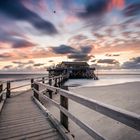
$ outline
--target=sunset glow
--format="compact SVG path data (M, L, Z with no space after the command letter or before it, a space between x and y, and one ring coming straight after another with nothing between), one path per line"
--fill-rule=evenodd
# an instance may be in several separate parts
M0 29L0 71L29 71L46 70L47 66L52 66L62 61L86 61L93 66L96 64L101 69L140 69L140 1L138 0L66 0L40 0L36 1L32 0L29 1L25 0L2 0L0 3L0 20L1 24Z
M109 9L112 9L113 7L120 8L120 9L124 8L125 4L125 0L111 0L111 2L109 4Z

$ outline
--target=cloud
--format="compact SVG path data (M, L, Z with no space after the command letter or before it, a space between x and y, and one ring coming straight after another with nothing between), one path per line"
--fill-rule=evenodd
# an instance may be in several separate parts
M22 65L34 64L35 62L32 60L30 60L26 62L18 61L14 61L11 63Z
M104 64L119 64L119 62L117 60L113 59L100 59L96 62Z
M91 55L90 56L91 49L92 51L92 46L81 46L78 51L78 48L76 53L72 53L68 55L69 60L70 59L74 59L74 61L87 61L91 59L91 58L95 56Z
M79 53L81 54L72 54L68 55L69 60L70 59L74 59L74 61L87 61L91 59L92 57L92 55L90 55Z
M89 4L88 2L85 8L85 12L80 12L79 11L78 16L84 18L90 17L94 15L96 15L96 16L103 13L107 10L108 4L109 1L107 0L92 0L94 1L90 1Z
M8 53L2 53L4 54L0 54L0 59L4 60L8 58L12 57L12 54Z
M18 48L16 49L21 48L26 48L35 46L37 44L34 44L28 41L21 39L17 39L19 40L15 40L12 46L12 48L16 48L14 49Z
M81 49L81 53L83 53L87 54L91 52L92 48L92 46L82 46Z
M79 34L74 36L69 40L77 40L75 41L79 40L78 41L84 40L89 38L88 37L82 34Z
M21 21L25 21L29 23L38 30L42 33L45 34L53 35L58 33L57 30L54 25L50 22L43 19L37 14L26 8L23 4L21 0L11 0L13 1L9 0L1 0L0 3L0 11L9 17L16 20Z
M104 36L104 35L97 33L93 33L93 35L97 38L103 38Z
M12 65L7 65L2 68L3 69L9 69L13 67Z
M79 46L78 48L74 48L70 46L65 45L61 45L57 47L51 47L52 52L56 54L59 54L68 55L69 60L70 59L74 59L76 61L85 61L89 60L92 56L91 57L90 53L92 49L94 47L89 45L85 46Z
M105 56L111 57L116 56L120 56L120 54L105 54Z
M53 47L51 48L54 53L59 54L64 54L75 53L76 51L77 50L69 46L65 45L61 45L57 47Z
M55 61L52 60L47 61L51 63Z
M137 57L133 58L128 61L123 63L122 68L127 69L140 69L140 57Z
M132 3L127 6L126 7L123 12L125 12L123 13L127 16L132 16L139 15L140 13L140 2L138 3Z
M45 64L39 63L32 65L36 67L42 66Z

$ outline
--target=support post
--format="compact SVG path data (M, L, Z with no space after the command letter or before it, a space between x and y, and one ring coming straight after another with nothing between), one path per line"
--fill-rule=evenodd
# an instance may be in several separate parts
M55 82L54 86L57 87L58 83L57 82L57 78L55 78Z
M34 85L33 82L34 84L34 79L31 79L31 87L32 89Z
M58 86L60 89L61 85L61 78L59 76L58 82Z
M10 98L11 92L10 87L11 89L11 85L9 81L7 83L7 89L6 98Z
M3 85L4 84L0 83L0 94L3 90ZM0 98L0 103L3 99L3 95L1 95Z
M48 89L49 96L52 100L52 92L53 91L49 90ZM50 87L52 84L52 79L50 77L49 82Z
M39 95L35 90L34 92L34 96L38 101L39 99ZM39 85L35 83L34 84L34 88L38 91L39 91Z
M69 131L68 122L68 118L64 113L60 111L60 121L63 126ZM60 105L66 109L68 110L68 98L64 97L65 96L60 95ZM64 87L62 88L67 90L67 87Z
M42 83L45 83L45 79L46 78L42 77Z

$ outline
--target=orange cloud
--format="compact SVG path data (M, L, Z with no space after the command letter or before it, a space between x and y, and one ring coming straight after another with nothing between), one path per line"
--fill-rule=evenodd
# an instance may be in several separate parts
M114 7L121 9L123 8L125 4L125 0L111 0L111 1L108 8L110 10Z
M68 24L72 24L78 22L78 18L74 16L67 16L64 21L64 23Z

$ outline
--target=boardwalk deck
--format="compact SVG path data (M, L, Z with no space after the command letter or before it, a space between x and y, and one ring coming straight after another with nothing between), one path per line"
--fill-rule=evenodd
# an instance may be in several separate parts
M56 129L54 127L50 121L41 111L32 100L31 97L31 91L25 92L19 95L13 96L12 98L8 99L7 99L0 116L0 140L21 140L19 139L26 140L41 140L45 139L54 140L61 140L63 139Z

